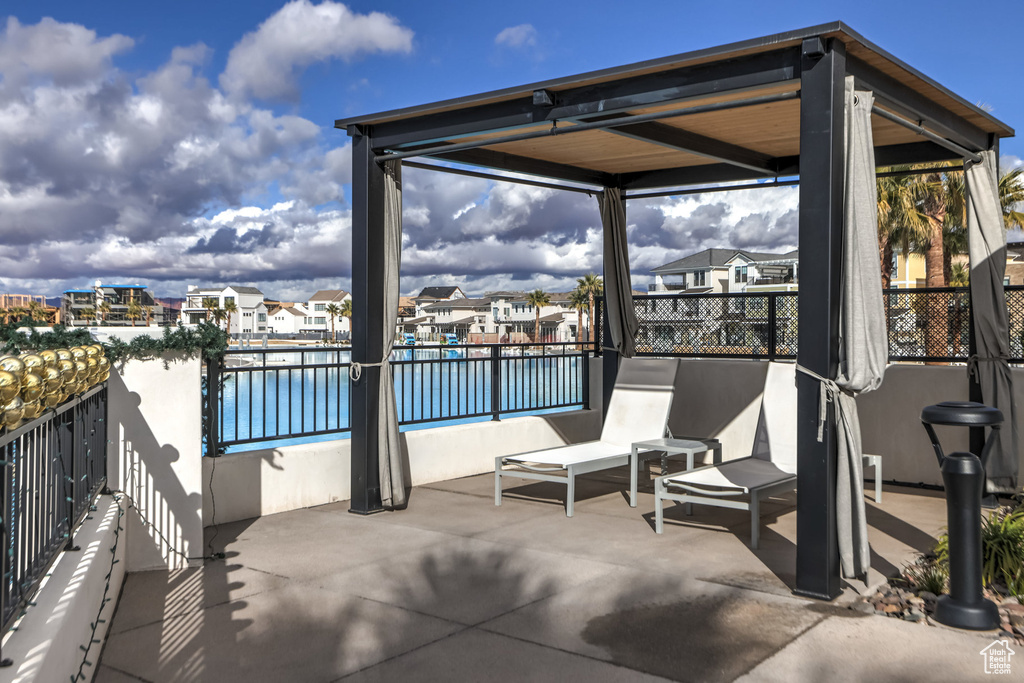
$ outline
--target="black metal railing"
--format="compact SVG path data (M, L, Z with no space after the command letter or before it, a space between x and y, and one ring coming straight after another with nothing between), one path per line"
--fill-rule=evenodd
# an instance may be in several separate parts
M3 582L0 586L0 615L5 632L32 598L41 581L61 551L77 549L74 543L74 532L88 513L96 496L106 485L107 436L106 432L107 386L103 383L38 418L0 436L0 458L3 462L2 553Z
M505 414L589 405L589 351L578 343L492 344L433 346L396 346L390 362L400 426L489 416L494 420ZM223 361L207 362L205 432L206 454L221 453L234 446L350 432L349 350L335 349L285 349L249 349L228 351Z

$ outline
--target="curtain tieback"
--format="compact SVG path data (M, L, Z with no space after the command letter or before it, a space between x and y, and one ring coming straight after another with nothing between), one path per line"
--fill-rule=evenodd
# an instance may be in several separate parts
M386 360L385 361L374 363L361 363L353 361L351 362L349 370L349 375L352 382L356 382L360 379L363 367L382 367L390 361Z
M1008 356L1002 355L986 357L982 357L976 354L974 354L969 356L967 363L967 365L969 376L978 377L978 362L1008 362Z
M835 402L836 398L842 390L834 380L828 379L809 369L797 363L796 368L799 372L818 380L820 388L819 399L819 412L817 438L818 443L823 442L823 432L825 423L827 419L827 404Z

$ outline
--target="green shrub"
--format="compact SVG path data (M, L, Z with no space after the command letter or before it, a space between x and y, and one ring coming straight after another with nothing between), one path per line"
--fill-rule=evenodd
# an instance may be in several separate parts
M1014 507L1006 506L983 518L982 522L983 582L987 587L997 580L1004 583L1012 595L1019 598L1024 597L1024 506ZM940 538L935 550L940 564L948 568L948 534L943 534Z
M903 575L915 591L928 591L937 595L945 592L948 578L948 565L942 563L935 556L921 556L912 564L905 567Z

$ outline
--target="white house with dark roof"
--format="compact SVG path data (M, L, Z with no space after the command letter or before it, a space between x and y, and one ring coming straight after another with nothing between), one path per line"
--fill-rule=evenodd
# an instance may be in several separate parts
M264 294L256 287L234 285L223 288L200 288L190 284L183 302L179 321L185 326L195 326L210 319L209 307L224 309L228 303L233 303L237 310L231 314L229 335L259 335L267 332L267 308L264 302Z
M340 309L345 301L351 301L352 297L348 291L337 289L339 290L319 290L310 297L306 305L306 309L311 320L305 327L304 331L321 331L330 333L332 326L332 315L326 311L332 303ZM350 319L344 316L334 315L333 320L335 332L347 335L350 331Z
M656 282L649 286L649 294L688 293L727 293L731 292L795 290L798 279L798 251L778 253L753 252L744 250L711 248L702 251L652 269Z

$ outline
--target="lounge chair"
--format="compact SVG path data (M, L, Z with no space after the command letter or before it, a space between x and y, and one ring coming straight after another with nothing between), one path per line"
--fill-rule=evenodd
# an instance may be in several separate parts
M796 489L796 419L797 397L795 382L795 365L771 362L768 368L762 400L761 410L752 456L655 478L655 495L656 533L663 533L663 507L666 500L684 503L688 515L692 503L739 509L749 509L751 514L751 547L757 549L759 536L759 504L761 499ZM749 496L749 500L736 500L741 496Z
M500 456L495 458L495 505L500 506L502 501L502 476L563 483L567 484L566 515L572 518L575 490L575 476L629 464L632 443L666 436L668 419L673 397L678 361L655 359L624 359L621 364L610 400L600 440L508 456Z

